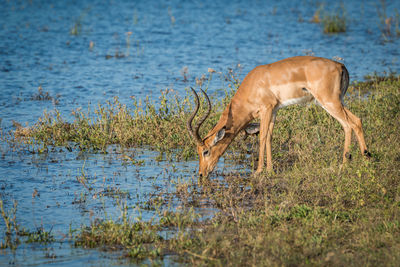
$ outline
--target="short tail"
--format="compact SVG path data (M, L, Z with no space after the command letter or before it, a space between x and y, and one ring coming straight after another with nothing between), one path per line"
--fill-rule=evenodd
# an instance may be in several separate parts
M342 71L340 87L341 94L340 95L340 99L343 104L343 99L345 94L346 94L349 84L349 74L347 69L343 64L342 67Z

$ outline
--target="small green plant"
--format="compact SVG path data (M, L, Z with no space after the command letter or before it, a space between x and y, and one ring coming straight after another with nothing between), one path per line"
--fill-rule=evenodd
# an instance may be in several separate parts
M312 23L321 23L324 33L336 33L345 32L347 29L347 24L346 11L343 5L339 6L341 7L335 10L337 11L326 11L324 6L322 3L317 9L314 14L311 20Z
M0 248L3 249L7 248L16 249L20 241L18 237L19 231L19 226L16 219L16 215L18 203L19 202L15 201L13 202L13 206L10 210L6 211L4 207L4 202L0 198L0 211L6 228L5 231L5 240L1 241L0 244Z
M324 33L337 33L346 32L347 28L347 24L346 11L343 5L342 7L336 10L336 11L331 13L325 12L324 11L322 17L321 21L323 28Z
M74 25L70 30L70 34L72 35L76 35L74 36L80 35L80 34L82 30L82 25L80 20L79 19L75 21Z
M139 221L135 222L126 221L123 223L119 223L112 220L105 220L105 221L93 223L90 226L82 228L76 238L75 245L77 246L93 248L96 247L102 247L107 246L110 250L124 248L130 257L141 259L145 258L152 254L151 251L158 249L153 247L163 238L158 233L158 226L148 222Z
M75 21L74 24L70 30L70 34L76 36L81 35L82 31L82 22L83 20L90 10L90 8L86 8L88 9L83 10L79 16Z
M51 243L55 241L55 239L51 231L46 231L42 225L41 227L39 227L34 231L22 231L18 234L21 236L27 237L26 238L25 243L37 243L46 244Z

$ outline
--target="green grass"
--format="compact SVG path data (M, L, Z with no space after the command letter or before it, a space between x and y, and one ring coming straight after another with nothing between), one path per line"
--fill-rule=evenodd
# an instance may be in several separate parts
M337 33L346 32L348 24L348 20L346 15L346 11L343 5L339 8L334 11L328 11L324 10L324 6L322 5L321 4L314 14L313 19L312 17L311 22L317 23L321 23L324 33Z
M0 213L5 225L4 234L4 240L0 240L0 249L7 249L16 250L21 242L28 243L38 243L45 244L50 243L55 241L55 239L51 232L52 231L46 231L43 226L39 227L33 231L27 230L21 227L16 218L17 208L18 204L16 200L13 203L13 207L8 210L4 209L4 201L0 198Z
M347 27L347 23L346 18L342 15L338 13L334 14L326 14L322 19L322 21L324 33L337 33L346 32Z
M154 149L170 156L173 150L178 150L182 152L173 156L186 160L194 156L194 141L189 138L186 128L186 121L189 113L194 108L193 97L187 90L187 96L181 97L168 91L162 92L158 107L152 99L138 100L133 98L131 107L121 104L117 97L105 105L99 105L94 108L89 107L85 113L80 109L73 112L75 119L71 122L67 122L57 110L50 113L46 113L31 127L18 127L13 135L15 143L23 143L29 146L31 151L35 153L47 152L50 147L64 147L70 150L74 149L106 152L109 145L114 144L124 147L150 146ZM203 128L203 132L216 122L222 109L228 101L232 90L225 92L226 96L223 100L214 103L214 112Z
M175 195L182 208L172 213L167 198L160 197L162 201L149 201L145 209L153 209L160 218L142 222L141 218L129 219L129 209L125 210L121 220L114 221L107 218L77 230L74 241L76 246L124 251L124 255L137 261L149 260L154 264L161 263L166 255L182 264L198 266L231 266L246 265L269 266L296 265L319 265L396 266L400 260L400 77L393 75L386 77L371 77L365 82L353 83L349 88L345 103L352 112L362 118L367 145L372 154L372 160L362 158L354 137L351 148L352 160L345 165L341 164L344 134L340 124L319 107L315 105L292 107L278 111L273 138L273 154L274 172L255 176L251 174L251 168L256 165L258 141L256 137L237 138L225 155L226 164L245 166L243 171L221 174L221 179L212 178L202 183L180 180L175 182ZM135 146L148 145L160 151L169 152L172 159L195 159L194 144L187 135L185 125L192 102L190 94L182 98L163 94L158 108L149 98L142 104L138 101L133 101L132 109L121 104L116 99L105 106L99 106L93 111L94 117L87 113L77 112L74 122L66 123L61 114L46 115L31 128L20 128L15 131L14 141L22 141L32 147L40 147L44 151L51 146L67 146L71 148L106 151L109 144L118 144L122 146ZM226 97L220 100L213 99L215 113L203 128L203 133L212 127L229 98L232 91L227 90ZM204 204L215 210L215 216L210 219L201 218L193 209L201 209ZM232 89L238 84L233 78Z

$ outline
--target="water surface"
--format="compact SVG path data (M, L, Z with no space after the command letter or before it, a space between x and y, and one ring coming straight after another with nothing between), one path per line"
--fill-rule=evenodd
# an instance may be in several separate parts
M80 107L85 110L88 106L106 102L116 96L124 103L131 104L131 97L142 99L147 95L157 102L161 90L172 89L183 96L186 87L195 86L195 79L207 73L208 67L223 73L240 64L242 71L238 74L240 79L255 66L269 63L291 56L311 54L324 57L339 59L347 65L352 80L362 80L368 73L400 72L399 38L394 37L387 40L382 37L381 22L378 12L382 7L381 1L348 1L344 3L348 25L347 32L339 34L323 34L321 25L309 22L321 4L316 1L227 1L3 1L0 8L0 115L3 133L13 129L13 121L32 126L45 111L57 109L68 119L72 119L71 112ZM84 153L62 149L42 155L32 154L22 150L13 150L3 143L0 160L0 196L8 210L18 200L17 220L20 224L29 229L40 227L51 230L59 241L71 228L77 228L97 217L104 218L104 214L116 219L121 216L120 203L132 206L131 216L139 216L134 207L140 206L152 197L154 192L167 193L174 191L173 179L193 180L196 166L196 161L182 162L156 161L158 153L146 148L128 151L144 164L135 165L125 161L116 147L111 147L108 155ZM118 255L74 248L66 241L47 245L35 245L23 244L14 252L7 250L0 251L0 263L20 265L63 265L80 264L97 266L129 263L118 260ZM386 15L395 17L395 9L400 10L400 1L386 1ZM211 81L210 93L224 86L224 81L217 78ZM50 97L45 101L37 101L39 85ZM340 2L324 3L325 10L335 10L340 7ZM156 215L150 211L142 211L143 219L149 219ZM89 190L78 181L83 177L87 180ZM0 220L0 230L5 230L4 221ZM225 167L222 160L218 168ZM166 265L172 264L166 259Z

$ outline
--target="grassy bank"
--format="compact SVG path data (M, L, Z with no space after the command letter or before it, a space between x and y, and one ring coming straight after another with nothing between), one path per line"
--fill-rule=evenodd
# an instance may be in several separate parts
M155 204L154 208L160 215L151 222L129 217L129 209L125 210L121 220L115 221L108 219L97 221L78 230L74 238L76 246L124 251L124 255L136 261L149 260L154 263L160 263L167 255L187 265L233 266L244 265L270 266L283 265L375 265L396 266L400 259L400 80L398 76L385 77L371 77L368 81L354 84L349 88L345 103L353 113L362 118L367 145L372 154L372 160L365 160L360 154L354 137L352 144L352 160L342 167L341 162L344 134L340 124L317 105L295 106L279 111L274 131L273 146L274 174L249 175L249 171L221 174L222 179L212 178L202 184L180 181L174 194L181 204L179 210L173 211L166 205ZM38 145L44 151L53 146L106 151L108 145L133 146L148 145L162 152L169 152L172 159L195 158L194 143L187 135L185 125L192 102L190 95L180 98L163 94L159 108L149 100L141 104L135 101L131 109L115 100L105 106L98 106L92 114L77 112L75 121L67 123L60 114L46 115L31 128L18 128L14 134L14 141L23 141L37 151ZM251 137L244 140L239 137L225 155L226 163L254 167L257 154L257 137ZM203 131L210 129L232 93L228 90L223 100L213 99L215 114L203 127ZM203 219L192 210L205 207L214 209L216 213L212 219Z
M187 159L194 156L194 141L189 138L186 128L186 122L189 114L194 108L194 102L193 95L187 89L186 96L181 97L172 91L167 90L161 93L158 103L148 98L141 100L133 98L130 107L121 103L117 97L103 105L88 108L84 110L80 109L73 111L74 121L69 121L57 110L45 112L38 122L30 127L24 127L18 126L13 135L13 142L28 145L29 150L36 153L48 152L51 147L64 147L70 150L75 149L106 153L109 145L116 144L122 148L144 146L149 146L153 149L171 156L172 151L180 149L181 153L174 155L178 159ZM211 127L217 120L223 108L228 102L232 94L237 88L237 81L232 71L222 78L227 80L229 85L227 90L223 89L225 96L223 100L216 101L215 96L210 96L214 102L213 113L203 127L203 132ZM203 111L202 107L198 116L201 116ZM209 80L213 79L210 73ZM205 99L200 99L203 104Z

